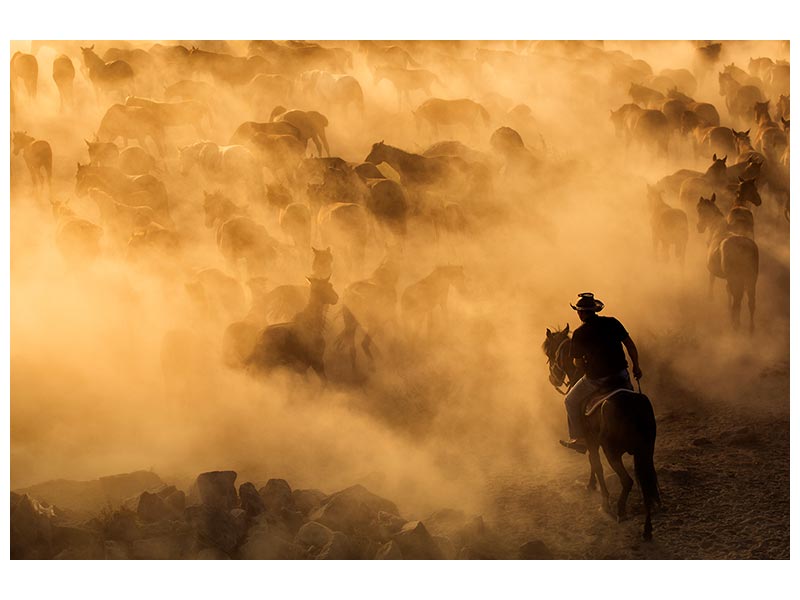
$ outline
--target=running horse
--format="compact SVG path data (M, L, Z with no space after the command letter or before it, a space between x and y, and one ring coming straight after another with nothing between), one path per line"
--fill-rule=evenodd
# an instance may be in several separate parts
M626 518L626 503L634 482L624 466L622 458L625 453L633 454L635 475L642 493L645 510L645 522L642 537L648 541L652 539L652 526L651 515L654 503L661 504L659 487L653 460L656 432L656 422L651 402L646 395L623 388L613 389L602 390L588 402L585 411L585 427L590 466L590 478L586 488L593 490L599 482L604 510L611 513L610 500L599 452L601 447L608 462L621 481L622 491L617 503L616 517L619 522ZM574 365L570 357L571 341L568 326L563 330L552 332L548 328L542 348L547 357L550 373L550 382L562 394L561 386L566 385L568 390L575 384L582 374L581 368Z

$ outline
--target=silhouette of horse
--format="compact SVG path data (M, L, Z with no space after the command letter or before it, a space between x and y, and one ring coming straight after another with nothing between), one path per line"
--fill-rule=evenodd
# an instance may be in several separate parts
M788 143L787 135L784 131L782 126L771 119L769 112L769 99L765 103L757 102L754 106L754 117L757 128L754 138L754 146L758 150L772 162L778 162Z
M32 99L36 98L38 86L38 63L35 56L31 54L26 54L18 51L12 56L10 68L12 90L14 89L17 79L22 79L24 85L28 96Z
M738 329L740 324L740 314L743 297L747 295L750 314L750 333L754 332L754 319L756 296L756 287L759 265L759 251L756 242L748 237L731 232L724 216L716 204L716 196L712 195L710 199L700 198L697 205L698 221L698 233L704 233L708 228L710 236L707 260L707 268L709 272L709 298L712 294L714 279L718 277L726 280L732 324L734 329Z
M689 235L687 214L683 210L671 207L663 201L661 193L655 188L648 184L647 189L651 212L651 224L654 252L658 260L660 253L660 249L663 249L663 255L665 259L669 259L670 248L674 248L674 254L680 265L684 266L685 253Z
M400 304L404 319L412 334L427 323L428 336L433 335L434 317L434 310L438 307L441 311L443 316L447 319L447 308L449 288L453 287L463 295L466 295L465 276L463 266L444 265L435 267L431 273L419 281L408 286L401 296Z
M21 151L32 180L34 192L38 197L43 190L46 182L49 194L51 193L52 165L52 150L49 143L43 140L37 140L23 131L15 131L12 138L13 154L18 155Z
M322 381L326 380L324 361L325 345L324 332L326 307L338 303L338 296L327 278L321 279L308 277L310 288L307 306L293 318L291 322L272 325L265 328L260 334L252 353L245 361L248 370L257 373L268 374L278 367L284 367L304 375L309 368L313 369Z
M408 152L381 142L374 143L365 161L377 165L384 162L388 164L400 175L401 183L404 187L418 187L440 189L446 189L468 177L471 171L468 163L459 157L446 156L428 157Z
M73 87L75 75L75 70L71 60L67 55L62 54L55 59L53 63L53 71L52 76L58 89L60 98L60 111L64 111L67 108L71 108L74 104L74 96Z
M206 137L206 131L202 123L206 122L209 128L213 126L213 121L210 109L201 102L194 100L188 100L172 102L161 102L139 97L132 96L125 99L125 106L133 106L146 107L151 109L162 128L192 126L199 137Z
M114 104L107 110L102 119L97 134L98 141L114 142L118 137L123 139L123 146L128 146L128 139L136 139L142 148L147 148L146 141L148 137L153 141L161 157L165 157L164 138L164 131L160 121L149 107L127 106L120 104Z
M718 78L719 80L719 94L725 97L726 106L733 120L738 123L745 123L749 121L755 104L763 100L763 95L761 91L758 87L751 85L743 85L739 82L729 73L720 73Z
M60 253L70 267L83 267L90 263L101 254L99 243L104 231L100 226L80 217L68 206L68 202L51 201L52 213L56 221L55 243Z
M642 536L644 540L652 540L652 525L651 514L655 504L661 504L660 492L653 460L657 426L651 402L646 395L626 389L608 389L600 392L587 404L584 421L590 466L590 478L586 488L593 490L598 483L602 494L602 505L605 511L611 512L610 495L606 485L599 449L602 448L608 462L619 478L622 485L622 491L617 503L616 515L619 522L625 519L627 500L633 485L633 481L624 466L622 458L626 452L634 457L634 471L642 494L645 511L645 521ZM570 387L583 374L571 364L569 327L562 331L551 332L548 328L542 347L548 361L551 382L557 390L565 383Z
M207 228L215 228L216 232L215 236L218 248L228 264L231 272L238 273L240 260L245 262L245 275L249 278L267 275L267 269L278 257L278 242L271 237L264 226L257 223L247 215L245 210L237 206L220 192L204 193L204 202L205 224Z
M279 224L281 229L292 241L296 248L307 251L310 246L311 240L311 213L309 208L305 203L293 202L281 210L279 217Z
M323 115L316 111L286 110L280 106L275 108L271 114L271 121L291 123L298 131L300 141L307 146L308 140L312 140L316 148L318 156L322 157L322 147L324 147L327 156L331 157L325 130L328 125L328 119Z
M407 105L411 105L411 100L410 96L411 92L419 90L423 91L426 96L431 96L431 86L434 82L441 83L435 74L425 69L411 69L383 66L378 66L373 71L373 80L375 85L378 85L381 81L385 79L391 82L397 91L398 103L398 112L402 107L402 100L405 99Z
M430 98L421 104L413 113L418 131L422 128L422 123L427 123L435 138L438 138L440 127L462 127L471 133L476 131L476 127L482 124L485 128L489 126L490 118L488 111L480 104L468 99L445 100L438 98Z
M261 166L250 151L246 147L239 145L221 146L211 141L202 141L179 148L180 156L180 172L184 175L190 173L195 166L211 185L226 186L229 190L233 190L253 204L261 204L265 199L263 176Z
M754 239L754 219L753 214L746 206L748 202L756 206L760 206L762 202L761 198L756 186L756 178L744 179L740 177L737 189L735 193L733 205L728 214L726 220L728 224L728 229L732 232L739 235L743 235Z
M81 197L85 196L90 188L98 188L113 197L117 202L131 206L148 206L153 209L157 223L169 228L173 224L169 210L169 203L166 188L162 181L149 174L134 176L128 176L119 169L114 167L99 167L77 163L75 194Z
M114 60L107 63L95 53L94 44L89 47L81 47L82 57L84 65L89 70L89 78L93 85L99 102L102 95L108 93L117 92L121 99L135 94L135 84L134 71L130 64L123 60Z

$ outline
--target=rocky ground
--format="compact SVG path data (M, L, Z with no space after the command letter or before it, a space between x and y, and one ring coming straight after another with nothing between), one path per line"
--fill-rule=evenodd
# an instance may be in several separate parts
M630 494L629 519L621 524L600 509L600 494L585 490L589 467L585 457L565 452L562 459L526 476L517 471L487 479L485 510L481 516L444 508L421 520L406 520L394 503L358 485L329 494L313 489L294 489L283 479L271 479L259 488L251 482L238 483L234 471L203 472L185 492L165 482L155 473L142 471L85 482L53 481L11 493L11 558L134 559L455 559L728 559L789 558L789 428L787 395L780 395L787 378L785 371L774 377L768 372L752 401L760 406L759 412L685 394L657 414L659 426L656 462L664 504L654 518L654 541L641 541L643 510L637 488ZM613 497L620 491L617 477L606 467L606 478Z

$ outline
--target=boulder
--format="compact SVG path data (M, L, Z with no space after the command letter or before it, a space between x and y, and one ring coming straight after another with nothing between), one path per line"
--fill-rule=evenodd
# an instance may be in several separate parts
M220 509L226 511L238 507L238 498L234 485L237 475L235 471L214 471L200 474L196 479L195 486L200 502L207 507Z
M292 496L296 509L306 516L321 505L326 496L322 491L314 489L304 489L300 490L292 490Z
M443 555L435 541L425 527L421 521L410 521L404 525L398 533L394 535L392 539L397 543L405 559L419 560L442 559Z
M205 548L196 553L197 554L193 557L197 560L229 560L230 556L227 554L216 548Z
M518 554L518 558L522 560L543 560L541 559L551 560L554 558L551 551L547 547L541 540L532 540L521 545Z
M348 536L341 532L334 532L329 541L315 558L322 560L348 560L356 558L356 554L355 549Z
M282 479L269 479L266 484L259 492L266 509L271 512L278 514L281 510L286 509L294 510L295 508L291 489L288 483Z
M249 523L249 517L246 511L240 508L230 510L230 514L239 531L241 536L245 535L247 531Z
M113 512L109 518L103 522L102 529L105 539L126 542L131 542L142 537L139 524L138 524L135 513L124 509Z
M242 535L241 528L229 511L205 505L187 507L185 513L186 519L195 531L195 541L198 549L209 547L216 548L230 554L238 545Z
M130 556L132 559L143 560L173 560L181 558L181 541L169 536L157 537L138 540L131 543Z
M241 506L250 516L256 516L262 513L265 509L264 501L253 483L247 482L239 486L239 495Z
M129 560L131 557L128 543L111 540L106 540L104 543L104 559L109 560Z
M399 546L395 541L390 541L381 546L375 556L375 560L402 560L403 556Z
M145 522L153 522L168 519L177 518L180 514L173 507L168 505L162 497L155 493L143 492L139 497L136 511L139 518Z
M106 508L109 504L114 508L119 507L126 499L163 486L163 481L154 473L147 471L136 471L136 472L105 477L89 481L59 480L48 481L16 491L21 495L26 494L42 502L85 515L95 514Z
M407 521L401 517L394 514L383 511L379 511L373 523L373 530L372 537L382 542L386 542L390 540L392 536L400 531Z
M53 509L43 506L37 501L26 494L20 496L12 493L11 498L10 529L10 558L15 559L27 559L50 558L52 554L52 531L51 520L53 516Z
M282 509L278 515L279 523L292 535L296 534L305 522L304 516L298 510Z
M292 542L281 529L265 521L255 526L251 527L244 542L240 547L237 554L238 558L248 560L283 560L294 559L303 557L303 549Z
M312 521L305 524L300 528L295 537L295 542L299 545L306 547L315 547L322 548L329 542L333 534L333 531L321 523Z
M449 560L455 560L458 556L458 552L454 544L448 537L442 536L432 536L433 539L440 551L444 559Z
M183 513L186 506L186 496L184 492L180 490L176 490L165 497L162 496L166 505L171 508L179 514Z
M333 530L351 533L358 531L369 531L372 521L376 517L376 513L370 510L368 506L353 499L334 495L326 500L324 504L310 514L308 519L322 523Z
M368 508L376 514L381 511L400 516L400 512L394 503L371 492L362 485L354 485L331 495L330 498L336 497L358 502L365 504Z
M91 558L97 558L102 559L104 555L103 544L102 538L99 532L84 527L71 525L58 525L52 524L52 540L53 550L56 555L61 554L65 551L69 550L68 554L82 555L84 554L91 555ZM66 555L62 555L61 558L66 558Z

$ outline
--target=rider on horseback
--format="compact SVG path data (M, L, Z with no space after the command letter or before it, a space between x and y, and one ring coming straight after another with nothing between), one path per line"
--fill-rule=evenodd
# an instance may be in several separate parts
M566 395L565 402L568 418L570 441L560 440L560 444L584 454L587 448L583 427L584 421L583 412L587 402L596 392L620 388L633 389L627 370L628 366L622 346L626 348L633 364L633 375L638 380L643 376L639 365L637 348L622 324L614 317L601 317L596 314L605 306L590 293L580 293L577 305L569 305L576 311L583 324L575 330L572 339L571 356L576 366L585 367L585 374L575 384Z

